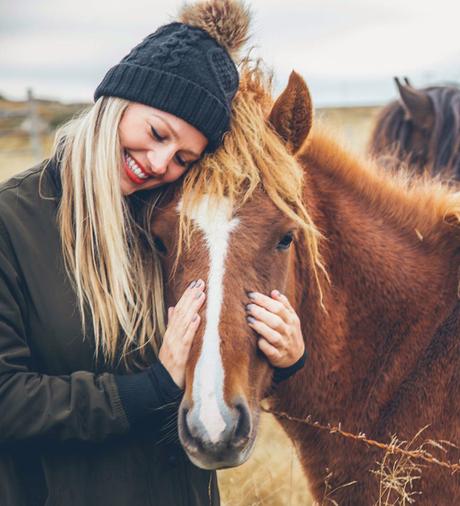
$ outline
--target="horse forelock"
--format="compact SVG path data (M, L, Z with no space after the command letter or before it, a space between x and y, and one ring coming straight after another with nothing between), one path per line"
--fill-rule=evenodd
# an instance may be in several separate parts
M185 216L205 194L218 200L227 198L235 212L244 206L254 195L257 190L263 190L268 198L278 209L299 226L306 238L307 253L314 270L321 269L322 265L319 250L320 234L314 223L304 199L304 171L293 155L288 152L282 140L268 123L267 118L273 101L263 73L259 68L243 74L240 89L233 103L232 124L231 129L224 138L222 146L213 154L204 158L199 164L186 174L182 186L183 209L180 216L180 243L178 255L182 252L182 243L189 245L193 230L192 224Z

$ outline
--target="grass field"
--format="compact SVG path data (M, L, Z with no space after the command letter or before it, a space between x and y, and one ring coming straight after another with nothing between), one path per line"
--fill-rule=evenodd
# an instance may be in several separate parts
M275 420L270 415L262 415L261 428L254 453L248 462L238 468L219 472L219 479L223 506L309 506L313 504L293 446ZM342 108L317 110L315 119L343 139L344 143L357 152L364 152L372 122L378 108L367 107L363 108ZM18 130L20 123L2 122L0 115L0 181L8 178L20 171L30 167L39 161L41 157L32 152L30 140L24 133L14 132L8 135L1 133L13 129ZM81 106L59 106L55 104L40 103L40 112L53 127L76 112ZM47 156L50 151L53 133L45 133L41 139L42 158ZM0 101L0 111L20 108L18 104Z

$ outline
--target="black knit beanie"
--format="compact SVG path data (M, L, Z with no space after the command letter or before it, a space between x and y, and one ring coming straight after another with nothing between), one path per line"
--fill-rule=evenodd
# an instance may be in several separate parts
M148 105L180 117L203 133L208 140L207 152L216 149L222 141L223 134L230 128L231 102L238 88L239 80L237 68L228 51L211 36L205 29L180 22L175 22L161 27L154 33L148 36L117 64L109 70L95 92L95 100L102 96L113 96ZM233 15L235 4L241 15L241 4L228 0L209 0L198 4L198 9L220 7L233 8ZM239 46L247 33L242 37L239 33ZM248 20L244 19L247 28ZM221 15L229 14L221 11ZM209 17L205 25L209 25Z

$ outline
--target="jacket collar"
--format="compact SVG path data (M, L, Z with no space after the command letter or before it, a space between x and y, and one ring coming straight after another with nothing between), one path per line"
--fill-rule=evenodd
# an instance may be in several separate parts
M61 166L57 154L55 156L46 161L43 168L43 175L49 180L51 184L51 188L53 195L49 195L46 197L51 197L56 199L58 201L61 199L62 195Z

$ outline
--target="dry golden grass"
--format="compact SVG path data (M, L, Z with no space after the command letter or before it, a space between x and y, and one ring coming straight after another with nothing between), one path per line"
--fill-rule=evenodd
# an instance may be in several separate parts
M331 129L335 133L342 139L348 147L355 151L362 153L365 151L369 138L371 130L377 114L380 109L379 107L339 107L333 108L318 109L316 112L315 120Z
M16 174L31 167L49 155L51 148L53 138L53 134L44 135L41 139L42 156L37 157L33 152L29 138L22 134L17 135L11 135L0 137L0 181L6 180Z
M26 169L32 167L35 163L34 157L30 154L31 155L23 154L18 155L10 154L5 154L0 151L0 181L5 180Z
M412 450L413 444L420 434L419 432L410 443L403 441L399 441L396 436L393 436L389 445L390 449L386 451L381 462L377 462L377 468L370 471L375 475L379 482L379 499L375 506L393 506L397 505L406 506L414 504L419 493L416 487L416 482L421 478L422 472L422 468L420 462L416 461L409 455L394 455L391 448L401 448L405 450Z
M219 481L223 506L313 506L313 501L308 491L308 486L293 446L291 442L274 418L270 415L263 414L261 418L261 426L253 455L246 463L237 468L218 472Z

